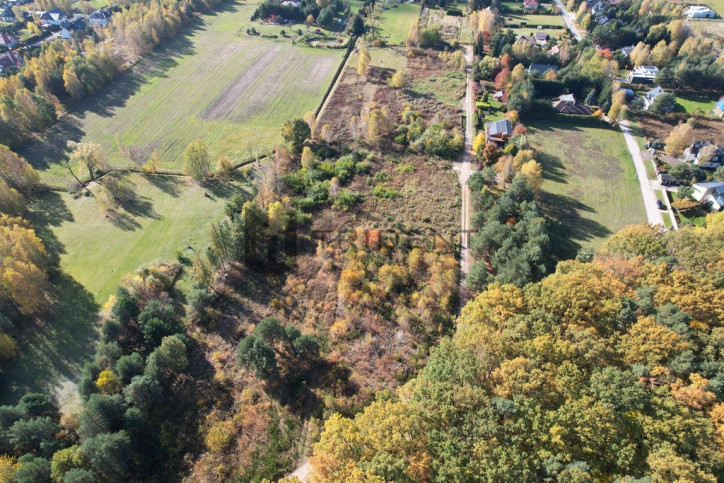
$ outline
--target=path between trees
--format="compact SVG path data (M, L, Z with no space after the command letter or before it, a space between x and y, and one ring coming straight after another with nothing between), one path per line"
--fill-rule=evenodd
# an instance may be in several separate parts
M625 139L627 147L633 160L640 186L647 216L648 222L655 225L665 226L661 212L658 208L656 196L652 185L648 177L640 149L635 137L632 133L629 122L624 120L620 122L620 127Z
M465 46L466 72L466 92L464 100L465 118L466 122L465 129L465 143L463 152L454 164L454 168L457 172L461 188L461 238L460 261L460 310L465 302L463 297L465 281L470 268L471 262L469 251L470 215L470 193L466 183L472 173L471 156L473 132L472 84L470 75L473 58L472 46Z

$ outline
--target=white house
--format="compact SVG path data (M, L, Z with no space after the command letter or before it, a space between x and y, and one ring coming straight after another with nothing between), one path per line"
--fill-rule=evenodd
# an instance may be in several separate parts
M721 210L724 206L724 182L720 181L709 181L707 182L695 183L692 185L693 191L693 198L705 205L716 211Z
M711 141L696 141L684 150L684 160L688 162L692 162L700 167L708 169L715 169L724 164L724 147L719 145L715 145L711 158L705 160L701 158L703 148L707 146L712 146Z
M636 66L633 70L627 77L627 82L639 84L640 83L653 83L655 79L658 74L659 70L656 66Z
M111 13L106 10L96 10L87 17L87 20L90 25L94 27L103 27L107 26L111 18Z
M59 9L54 9L41 13L40 19L44 25L53 25L60 26L68 21L68 16L64 12Z
M683 14L689 18L714 18L716 15L715 11L707 6L699 5L697 6L690 6Z
M649 110L654 100L666 92L659 85L653 89L649 90L643 97L644 107L645 110ZM671 106L673 110L674 106Z

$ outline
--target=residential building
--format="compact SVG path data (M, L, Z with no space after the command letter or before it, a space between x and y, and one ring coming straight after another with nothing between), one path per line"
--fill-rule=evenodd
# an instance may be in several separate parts
M536 43L542 46L546 45L548 42L548 34L545 32L536 32L535 35L535 39Z
M707 6L699 5L691 5L685 12L684 10L684 15L689 18L715 18L716 14L714 10L713 10Z
M536 40L534 36L529 36L521 35L516 38L516 41L524 40L525 41L532 45L534 45L536 44Z
M603 15L595 17L595 20L599 25L603 25L609 22L610 20L607 16Z
M629 56L634 49L635 49L635 45L630 45L632 46L625 46L618 49L618 50L624 54L624 55Z
M538 1L539 0L523 0L523 6L524 10L529 11L534 11L538 9L540 5Z
M5 22L15 22L17 19L14 13L10 7L6 7L1 9L0 12L0 20L4 21Z
M558 113L564 114L583 115L591 115L592 113L591 109L584 104L577 102L573 94L565 94L567 95L562 95L552 103L553 110Z
M636 66L633 70L627 77L627 82L633 84L640 84L653 83L655 79L658 74L659 70L656 66Z
M659 85L653 89L649 90L643 97L644 107L645 110L649 110L655 99L666 93ZM664 112L672 112L675 106L675 102L670 106L664 106Z
M511 123L507 120L499 120L501 121L489 122L486 125L486 136L487 140L499 143L505 143L512 137L513 131Z
M706 182L695 183L692 185L693 191L692 195L694 199L707 206L714 211L718 211L724 208L724 182L720 181L710 181Z
M661 186L674 186L679 184L678 180L673 176L667 173L659 173L657 177L659 182Z
M559 55L560 53L560 49L558 45L554 45L552 48L547 51L548 54L553 55Z
M685 149L683 157L685 161L693 163L703 168L710 169L715 169L724 164L724 147L718 145L714 145L709 141L696 141ZM702 150L707 154L706 159L702 157ZM714 148L702 149L708 146L715 146ZM707 156L712 153L711 157Z
M72 21L65 23L61 30L61 37L66 40L70 40L74 32L82 32L87 28L87 23L81 18L77 18Z
M19 68L22 64L22 59L13 52L9 51L4 53L0 54L0 72L3 72L8 69L15 69Z
M62 10L58 9L54 9L49 11L43 12L40 17L40 21L45 25L51 25L60 26L68 21L68 17Z
M7 33L0 33L0 45L11 49L19 45L19 38L15 35Z
M715 106L713 110L714 113L717 117L722 118L724 117L724 98L721 98L715 105Z
M94 27L103 27L107 26L111 19L111 15L110 11L106 10L96 10L87 17L87 20L90 25Z
M590 8L592 14L595 15L602 13L606 5L600 0L599 0L592 4Z
M557 72L559 67L555 65L541 64L531 64L527 70L528 74L532 74L535 72L541 75L550 70Z

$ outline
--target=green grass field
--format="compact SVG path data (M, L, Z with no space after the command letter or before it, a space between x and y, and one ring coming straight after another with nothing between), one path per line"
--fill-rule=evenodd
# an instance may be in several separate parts
M549 40L557 39L566 32L564 29L539 29L526 27L524 28L515 28L511 29L516 36L521 35L530 36L534 36L536 32L545 32L550 38ZM548 48L551 46L545 47Z
M562 16L558 15L547 15L512 13L505 13L504 15L506 24L518 24L521 22L526 22L526 26L532 26L545 25L566 27L565 26Z
M690 114L694 113L698 109L700 109L704 115L710 114L716 103L716 99L714 98L710 99L704 98L676 96L676 101L675 112L685 112Z
M0 382L10 385L4 389L0 384L0 404L10 401L28 389L39 390L54 387L63 401L72 393L72 382L80 372L80 366L92 355L98 334L94 321L100 308L115 291L122 276L154 260L173 261L178 250L191 259L195 250L206 247L209 224L223 217L223 205L230 194L237 193L251 197L253 190L251 183L237 181L213 184L206 188L198 186L181 177L161 176L146 178L140 175L130 175L125 178L136 195L136 201L126 205L115 215L108 217L100 211L93 197L74 198L66 193L49 192L33 204L30 218L51 254L59 258L62 274L52 281L58 289L58 302L47 324L30 330L21 341L20 357L6 370Z
M544 179L541 201L544 212L552 219L553 247L559 257L573 257L581 246L596 247L608 236L626 226L647 221L638 182L635 178L635 170L622 134L617 130L588 126L578 126L574 124L539 121L528 124L530 143L536 151L536 159L544 168Z
M65 187L70 177L56 162L66 154L66 140L98 142L103 145L110 164L121 167L128 164L116 146L115 136L119 134L126 146L134 145L149 154L155 148L162 154L162 168L180 170L183 150L190 141L200 138L206 141L213 157L224 156L237 160L249 157L248 147L270 148L281 142L280 128L286 120L317 108L344 54L343 49L327 50L293 46L289 39L271 40L245 34L255 3L230 3L221 11L203 17L185 33L173 39L99 93L85 101L44 134L43 140L29 144L20 151L40 172L44 181Z
M383 11L381 20L378 26L380 38L386 40L388 44L398 45L402 44L407 37L410 27L413 23L417 22L420 14L420 5L404 3L398 4L390 3L392 4L383 4L390 9Z

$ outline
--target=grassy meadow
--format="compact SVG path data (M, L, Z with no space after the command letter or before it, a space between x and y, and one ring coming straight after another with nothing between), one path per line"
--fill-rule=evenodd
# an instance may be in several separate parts
M384 39L388 44L399 45L404 42L408 35L410 27L413 23L417 22L420 14L420 4L417 3L413 4L403 3L399 4L391 3L389 4L382 4L390 8L382 12L382 18L377 27L380 37Z
M52 279L58 291L56 304L47 324L32 328L25 333L19 342L23 348L18 359L5 370L0 382L0 404L11 402L28 390L46 390L53 387L64 405L73 404L75 397L73 381L79 376L81 366L93 354L98 336L98 326L94 322L101 307L115 291L122 276L154 260L172 261L178 251L190 258L207 244L209 223L222 218L224 201L235 192L251 198L255 191L251 182L236 181L211 184L204 189L182 177L127 175L124 179L137 198L134 202L123 205L112 216L101 212L93 196L74 198L67 193L49 192L34 202L30 218L51 255L58 258L62 272Z
M245 34L257 2L244 3L234 2L213 14L201 17L189 30L162 46L99 93L83 102L44 134L43 139L26 145L20 152L41 171L44 182L65 186L70 178L57 161L66 154L66 140L101 143L110 164L125 167L128 163L117 146L116 137L120 137L125 146L134 146L148 154L157 148L162 156L162 168L180 170L183 150L190 141L200 138L208 143L212 157L225 155L235 160L249 157L249 148L268 149L281 142L280 128L287 119L315 109L319 104L344 54L343 49L327 50L294 46L289 39L266 39Z
M559 257L572 257L582 247L596 247L608 236L628 225L647 221L638 181L635 177L635 170L621 131L600 127L541 121L528 124L528 138L536 153L536 160L543 166L544 176L541 198L543 210L553 221L553 245Z

